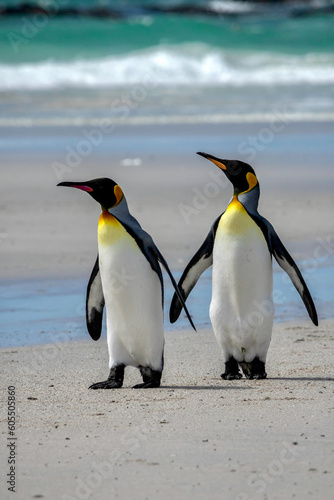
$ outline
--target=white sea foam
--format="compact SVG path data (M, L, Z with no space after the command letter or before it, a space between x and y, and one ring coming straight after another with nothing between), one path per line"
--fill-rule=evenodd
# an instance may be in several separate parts
M255 6L253 3L249 3L244 1L232 0L213 0L208 3L208 5L212 10L218 14L234 13L238 14L245 13L249 13L255 10Z
M208 85L237 87L310 84L315 85L334 84L334 54L310 54L301 56L270 53L238 52L231 52L200 45L189 45L175 47L157 47L153 49L120 56L115 56L97 59L62 62L50 60L34 63L0 65L0 91L31 90L44 90L66 88L93 88L132 85L156 86L163 85L174 86L179 85L204 86Z
M158 115L129 117L121 119L112 118L112 124L116 126L126 125L131 126L183 125L206 124L222 124L269 123L280 122L280 118L271 112L256 113L251 113L225 114L169 115ZM82 127L86 126L93 127L104 127L106 123L106 118L91 117L87 118L81 117L57 117L52 116L45 118L32 117L12 118L0 118L0 128L17 127L56 127L67 126ZM320 123L325 122L334 122L334 112L320 112L294 112L288 113L283 117L289 122L299 122L303 123L308 122ZM138 158L124 160L123 166L139 166L140 163Z

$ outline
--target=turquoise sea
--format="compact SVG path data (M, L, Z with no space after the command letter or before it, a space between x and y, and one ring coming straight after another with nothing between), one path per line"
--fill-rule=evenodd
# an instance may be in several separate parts
M281 2L267 3L225 0L192 2L87 0L45 0L29 3L13 0L0 2L0 125L57 125L78 124L116 115L126 123L136 119L136 124L153 123L162 119L181 122L188 119L212 121L259 119L278 110L303 118L326 120L334 118L334 3L321 0L314 2Z

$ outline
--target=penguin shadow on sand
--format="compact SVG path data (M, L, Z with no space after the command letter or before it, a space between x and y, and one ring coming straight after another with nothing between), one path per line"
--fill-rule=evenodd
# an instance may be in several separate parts
M197 386L193 385L172 385L174 386L167 385L163 385L162 389L171 390L171 389L176 390L182 390L205 391L213 391L220 390L218 391L227 390L251 390L254 388L247 386L225 385L219 384L221 385L201 385Z
M276 377L268 377L268 380L290 381L302 381L309 382L307 381L314 382L334 382L334 377L320 377L316 376L312 377L313 376L305 377L293 377L285 376L287 377L278 376Z
M255 389L256 389L256 382L254 386L247 385L243 386L231 384L231 382L227 385L202 385L198 386L190 385L163 385L160 389L172 390L197 390L201 391L205 390L209 391L224 390L245 390L249 391ZM274 382L279 381L313 382L334 382L334 377L317 377L319 376L311 377L313 376L305 377L293 377L285 376L287 377L277 376L267 376L265 380Z

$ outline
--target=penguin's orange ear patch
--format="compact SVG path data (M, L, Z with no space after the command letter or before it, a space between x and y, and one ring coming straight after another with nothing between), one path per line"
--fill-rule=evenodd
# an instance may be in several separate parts
M246 175L246 179L248 183L248 189L238 194L243 194L247 193L253 189L258 183L258 181L256 175L250 172L249 171Z
M246 179L248 183L249 187L247 191L246 192L251 190L252 189L258 184L258 181L256 175L250 172L249 171L246 175Z
M114 189L114 193L116 198L116 202L114 206L117 206L119 204L123 197L123 192L119 185L115 185Z

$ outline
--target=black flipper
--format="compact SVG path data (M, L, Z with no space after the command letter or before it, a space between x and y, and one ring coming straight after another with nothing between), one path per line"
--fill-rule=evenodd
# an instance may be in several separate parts
M310 317L313 323L318 327L318 318L316 309L312 298L307 286L299 269L291 256L283 244L272 225L264 218L259 215L250 214L251 216L262 230L267 242L270 251L280 266L289 276L292 282L302 299Z
M99 259L97 258L89 280L87 288L86 301L86 322L88 331L93 340L97 340L101 337L102 323L103 311L105 303L103 292L101 279L99 267Z
M159 261L165 269L170 279L175 291L175 294L178 298L181 304L181 309L183 308L185 311L189 321L194 330L196 331L196 328L193 322L189 312L185 304L185 302L177 284L172 274L166 261L156 246L155 247L155 244L153 249L156 256Z
M221 217L218 217L212 226L205 240L202 245L186 267L178 284L179 289L184 300L185 301L201 275L204 271L212 265L212 257L215 234ZM177 294L174 294L170 309L170 320L172 324L177 320L181 312L182 306Z
M186 306L177 284L172 274L166 261L155 244L151 236L143 230L136 220L134 218L136 225L134 226L118 218L119 221L127 231L135 240L142 252L145 256L153 269L158 274L162 287L162 293L163 291L163 286L162 275L159 263L160 262L165 269L175 290L176 295L178 296L181 302L180 310L184 308L191 326L196 330L195 326L192 320L189 312Z
M276 233L271 235L273 255L280 266L289 276L296 289L300 295L304 303L310 317L313 323L318 327L318 321L317 312L313 300L306 284L299 269L279 238Z

